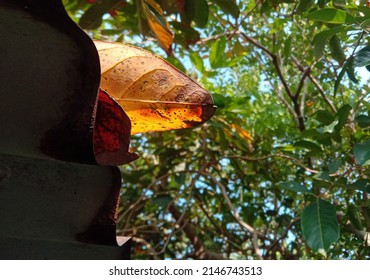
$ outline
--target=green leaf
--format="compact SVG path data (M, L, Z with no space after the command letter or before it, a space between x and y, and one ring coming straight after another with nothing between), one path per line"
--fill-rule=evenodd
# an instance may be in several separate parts
M367 8L369 7L359 5L357 8L363 15L364 13L365 18L370 18L370 8Z
M331 8L323 8L325 9L318 10L311 13L307 16L307 18L312 20L335 24L356 24L356 20L353 16L342 10Z
M355 120L361 128L365 129L366 128L370 127L370 117L367 115L359 115L357 116L356 116Z
M317 3L320 8L324 8L326 4L328 1L329 0L318 0L318 3Z
M354 155L356 160L359 165L363 166L370 165L370 140L367 141L362 143L358 143L354 145Z
M219 108L224 108L226 103L226 99L223 95L215 93L215 94L212 95L214 100L215 105Z
M362 49L355 54L353 63L354 67L362 67L370 65L370 46L366 46L366 47Z
M345 64L340 72L341 73L339 73L334 85L334 97L336 97L336 94L339 88L341 82L346 72L346 64Z
M358 83L359 82L355 76L354 69L354 61L353 57L350 57L345 63L341 71L338 76L337 80L335 81L334 92L334 97L335 97L340 84L342 79L343 79L345 73L347 73L349 77L354 83Z
M186 174L184 173L180 173L175 175L175 179L176 183L180 186L184 185L186 178Z
M359 82L355 75L354 66L354 58L352 55L347 61L346 66L345 68L348 76L354 83L358 83Z
M198 52L191 52L190 55L190 59L193 64L199 72L203 73L204 71L204 64L203 60L199 54Z
M330 176L327 172L322 171L318 172L317 174L315 174L313 178L319 181L329 182L331 181L331 177Z
M209 12L209 8L208 4L206 0L189 0L185 1L185 12L186 18L189 22L193 21L200 27L205 27L207 23L208 19Z
M213 0L213 2L217 5L226 13L231 15L235 18L238 18L240 13L239 7L238 6L235 1L236 0Z
M183 72L186 72L186 68L185 67L179 59L173 56L166 58L167 61Z
M303 235L308 245L315 251L323 250L327 251L332 243L337 241L339 237L339 226L337 221L336 208L328 202L320 199L318 199L305 208L301 216L301 223Z
M294 146L304 148L314 152L322 152L322 148L320 146L313 142L306 140L298 140L294 145Z
M359 190L365 192L370 193L370 185L368 180L362 179L360 179L354 183L347 185L347 188L352 189Z
M343 50L338 36L337 35L333 35L335 36L332 36L329 42L329 45L331 52L332 57L340 64L343 64L344 60L345 62L346 57Z
M335 159L328 165L328 170L331 174L336 172L338 171L342 164L342 160L340 157Z
M163 208L169 206L167 205L173 201L171 200L173 200L171 196L167 195L160 195L156 196L153 200L152 198L152 203L158 205L158 206Z
M281 182L277 183L277 187L278 187L281 189L283 189L296 192L311 193L312 195L312 192L305 187L300 184L300 183L293 181L288 181L286 182Z
M208 21L209 9L209 8L208 4L206 0L196 0L194 22L200 27L205 27Z
M298 14L300 14L306 11L307 10L314 4L314 0L300 0L298 6L296 10Z
M209 60L210 58L210 63L213 68L218 68L225 67L226 65L226 54L225 56L226 41L224 38L220 38L211 46Z
M87 10L85 12L81 17L79 21L79 24L81 28L86 29L97 29L102 23L102 19L103 15L107 13L115 6L121 1L119 0L108 0L104 1L100 1L94 4Z
M285 40L284 45L283 53L285 57L289 57L291 53L292 47L292 36L290 36Z
M360 26L362 27L360 28L366 29L370 27L370 19L369 18L361 22Z
M321 123L325 125L328 125L334 122L335 118L335 117L330 111L326 110L320 110L315 113L315 115L316 119Z
M348 120L348 118L352 109L352 107L348 104L346 104L339 108L336 114L337 120L338 118L338 123L336 124L335 129L336 131L340 131L346 124Z
M313 39L314 53L316 58L320 58L323 54L325 47L325 46L334 35L341 32L345 30L346 29L342 26L338 26L340 27L336 27L328 29L316 34Z
M359 230L363 230L363 226L362 224L361 217L360 212L361 214L361 209L355 205L351 204L348 206L347 213L348 217L351 222L355 227L355 228Z

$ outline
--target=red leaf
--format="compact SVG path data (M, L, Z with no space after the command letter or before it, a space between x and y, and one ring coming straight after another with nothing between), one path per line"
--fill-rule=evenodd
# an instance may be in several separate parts
M101 165L119 165L128 163L138 158L137 154L129 152L129 148L131 131L131 122L130 120L122 108L105 92L100 89L98 96L98 102L96 111L93 140L94 142L94 150L96 161Z

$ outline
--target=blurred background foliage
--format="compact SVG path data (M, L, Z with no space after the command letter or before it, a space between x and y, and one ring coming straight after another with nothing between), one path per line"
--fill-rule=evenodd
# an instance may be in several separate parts
M370 10L368 1L337 0L64 0L65 7L71 16L92 38L132 44L151 50L166 59L196 80L213 94L218 109L214 117L204 125L195 129L133 136L132 145L142 157L132 163L121 167L122 177L122 194L119 212L118 233L134 239L133 259L369 259L370 203L368 197L370 190L370 116L369 93L370 48L369 44Z

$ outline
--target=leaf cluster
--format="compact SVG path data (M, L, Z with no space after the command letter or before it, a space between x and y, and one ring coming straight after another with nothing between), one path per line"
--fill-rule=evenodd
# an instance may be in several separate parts
M370 205L369 201L370 119L368 68L370 64L369 30L370 22L370 10L365 1L341 0L267 0L263 1L221 0L159 0L105 1L65 0L66 9L92 37L114 41L134 43L156 51L198 81L213 94L218 109L214 117L202 127L190 130L140 135L133 139L133 145L142 158L121 168L123 176L119 223L119 234L135 236L134 258L150 258L315 259L369 259Z

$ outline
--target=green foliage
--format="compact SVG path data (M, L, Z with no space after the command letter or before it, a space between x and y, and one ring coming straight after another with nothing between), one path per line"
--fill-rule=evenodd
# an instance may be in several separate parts
M363 143L358 143L354 145L354 155L357 162L359 164L362 166L370 164L370 141L367 141Z
M339 237L339 226L337 221L336 210L328 201L320 200L316 200L304 209L301 218L301 223L303 235L307 242L310 247L315 250L328 250L332 242L336 242Z
M105 1L65 0L66 9L94 38L130 43L153 50L182 68L214 95L218 109L214 117L203 126L196 129L134 136L131 143L142 158L121 168L123 178L118 227L119 234L133 236L135 241L133 258L174 258L293 259L369 259L369 252L365 238L370 230L370 172L368 165L370 161L370 113L368 77L366 67L370 68L368 30L370 26L370 8L366 8L366 1L303 0L235 1L210 0L206 1L157 0L174 38L171 51L161 51L160 35L153 33L141 8L142 0L118 1Z

